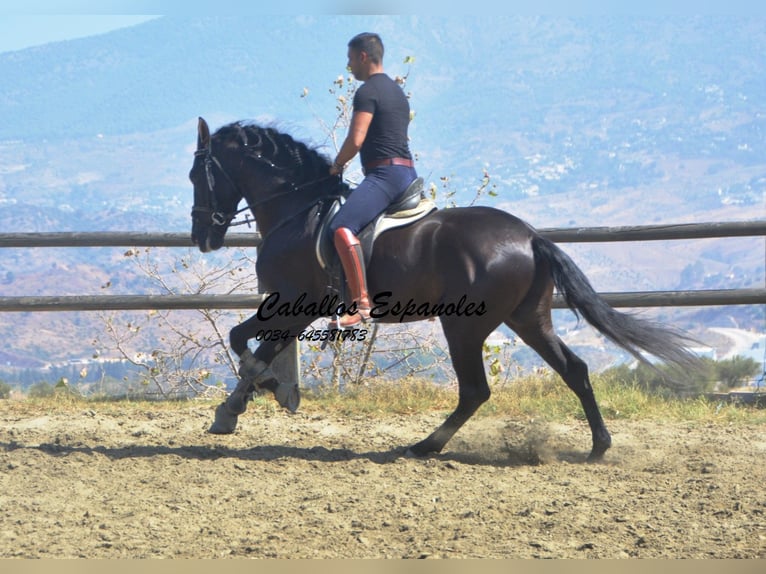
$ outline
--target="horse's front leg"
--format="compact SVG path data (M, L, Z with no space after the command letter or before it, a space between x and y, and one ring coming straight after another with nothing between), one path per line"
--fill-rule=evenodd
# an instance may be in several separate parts
M234 390L216 410L215 419L208 432L215 434L231 434L236 428L239 415L245 412L248 402L256 391L268 390L272 392L280 405L292 412L296 411L300 403L300 394L297 380L287 381L280 381L271 366L274 358L291 344L304 327L287 326L283 329L279 329L270 324L267 331L273 334L279 333L273 340L262 341L254 354L249 349L246 342L255 336L263 326L263 322L255 316L231 330L230 336L232 350L239 355L240 363L238 372L239 380Z

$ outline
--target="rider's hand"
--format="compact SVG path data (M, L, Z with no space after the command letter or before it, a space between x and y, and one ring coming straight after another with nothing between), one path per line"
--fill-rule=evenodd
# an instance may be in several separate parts
M329 170L329 174L332 175L342 175L344 167L344 165L338 163L337 159L331 166Z

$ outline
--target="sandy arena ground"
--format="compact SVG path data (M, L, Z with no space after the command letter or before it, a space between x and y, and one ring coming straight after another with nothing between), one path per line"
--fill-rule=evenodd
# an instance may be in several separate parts
M290 415L273 409L249 409L233 436L206 435L214 407L192 403L170 408L140 410L56 408L35 412L12 401L0 401L0 557L59 558L381 557L604 558L609 557L766 558L766 428L754 426L608 421L614 445L601 465L583 463L590 445L586 423L549 424L484 416L470 421L440 455L425 459L405 458L402 447L425 437L444 417L433 413L344 418L314 413Z

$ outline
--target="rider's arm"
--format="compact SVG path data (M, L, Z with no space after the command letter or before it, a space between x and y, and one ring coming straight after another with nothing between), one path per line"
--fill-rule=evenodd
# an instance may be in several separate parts
M373 114L368 112L357 111L353 113L347 136L342 145L330 170L330 174L335 175L341 173L346 164L348 164L360 150L365 140L368 130L373 118Z

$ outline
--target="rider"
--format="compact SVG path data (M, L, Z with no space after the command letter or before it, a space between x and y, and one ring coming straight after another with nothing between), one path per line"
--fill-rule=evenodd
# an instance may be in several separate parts
M348 42L348 67L357 80L364 82L356 91L353 102L353 113L348 133L330 169L331 176L341 174L344 168L359 152L365 178L352 192L332 222L331 229L353 302L357 304L357 312L346 314L338 320L338 327L349 327L369 318L370 306L363 255L357 233L399 199L417 176L408 143L408 127L410 119L409 102L400 86L383 71L384 48L380 36L373 33L360 33Z

